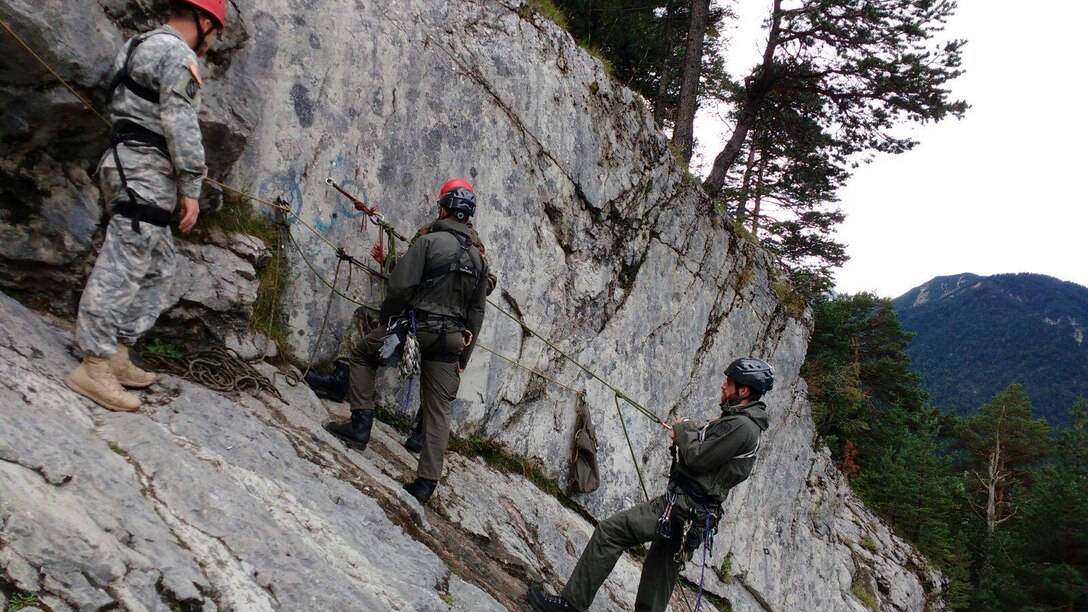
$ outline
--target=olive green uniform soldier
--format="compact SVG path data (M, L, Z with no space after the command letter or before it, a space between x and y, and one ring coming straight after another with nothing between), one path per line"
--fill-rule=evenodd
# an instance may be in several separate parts
M187 232L195 225L199 214L198 198L207 172L199 121L201 79L196 59L206 54L225 21L225 0L171 0L169 21L161 27L130 39L115 59L115 77L110 85L111 145L99 163L98 176L103 197L114 213L107 227L106 237L80 300L75 336L83 355L82 363L65 378L68 387L111 411L137 411L141 401L123 388L146 388L155 382L156 376L137 367L129 359L129 349L153 324L169 303L176 258L169 222L179 204L181 209L180 231Z
M624 550L652 540L643 568L635 603L635 611L661 611L666 608L683 564L706 537L711 537L722 512L721 505L730 490L748 478L754 466L762 434L769 424L766 405L758 399L773 387L773 371L765 361L745 357L731 363L725 372L726 378L721 388L721 416L701 426L693 421L681 420L673 423L670 433L674 441L675 458L667 494L614 515L599 523L560 596L547 594L539 583L530 585L527 599L538 610L550 612L587 610Z
M390 277L388 290L379 315L381 325L362 340L354 349L351 355L348 400L351 407L351 420L346 423L329 423L326 428L353 448L364 450L369 442L374 416L374 386L377 367L383 365L380 353L392 322L406 319L413 320L421 356L421 381L420 408L425 439L420 455L416 479L404 488L422 504L427 504L441 476L449 433L450 406L459 388L460 374L467 365L484 319L488 268L482 253L471 241L468 220L475 212L475 196L467 182L455 178L445 184L439 194L439 218L428 233L419 237L399 260Z
M305 379L308 385L315 391L337 402L342 402L346 397L349 385L349 363L354 349L373 329L378 316L378 311L368 306L359 306L355 311L338 345L338 349L333 361L333 371L327 375L314 371L307 372ZM416 427L410 442L405 442L411 451L419 453L421 441L421 422L417 421ZM485 248L477 232L469 225L469 238L473 245L486 257ZM436 221L432 221L420 227L409 243L414 244L418 238L429 233ZM491 294L497 284L497 276L489 269L487 275L487 295ZM376 244L372 254L379 264L384 266L386 261L386 253Z

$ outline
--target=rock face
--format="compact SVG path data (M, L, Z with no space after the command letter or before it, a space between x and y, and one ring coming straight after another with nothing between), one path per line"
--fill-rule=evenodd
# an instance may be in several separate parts
M336 253L306 225L361 259L377 232L361 229L359 213L323 183L328 175L382 211L404 234L433 217L435 189L452 175L473 181L481 203L476 222L499 280L480 343L587 396L597 424L603 487L575 500L598 518L643 499L636 464L653 496L663 491L668 465L667 439L658 425L625 405L619 418L613 392L497 311L514 313L566 353L663 418L714 416L721 370L735 356L754 354L767 358L777 370L777 388L767 398L775 418L754 476L733 494L704 581L737 609L863 609L855 594L864 588L884 610L920 610L941 578L861 506L823 452L813 450L814 431L799 374L812 321L784 306L771 257L736 234L672 157L642 100L615 82L565 33L513 0L323 2L230 2L231 36L210 59L202 120L213 166L231 182L267 200L282 198L299 218L289 226L296 245L285 303L295 353L328 357L354 303L332 301L333 332L319 336L329 292L309 266L332 280ZM5 405L35 405L33 423L42 404L84 414L59 419L90 444L118 444L122 455L102 467L147 499L166 536L199 548L195 556L130 547L117 558L175 559L172 583L156 590L161 563L126 562L36 584L74 606L70 591L127 602L210 599L213 590L258 607L322 603L278 591L287 552L308 571L329 559L322 538L345 528L326 488L377 522L371 492L392 522L403 499L336 482L343 460L387 484L388 474L337 454L316 485L253 462L240 472L221 458L234 427L283 443L267 461L325 453L331 443L315 426L322 409L293 389L289 408L243 399L228 411L228 400L175 380L157 405L136 420L96 414L58 388L54 400L15 390ZM94 121L4 34L0 50L17 59L14 69L0 68L5 118L0 147L0 196L5 198L0 284L35 294L27 269L66 278L68 310L83 279L99 226L82 222L73 209L100 215L90 179L103 138ZM477 349L453 409L455 433L487 435L542 463L557 480L565 481L575 405L571 392ZM561 583L588 533L584 522L579 536L550 543L518 493L500 493L483 508L464 489L488 490L499 478L453 460L440 512L452 528L497 545L509 556L486 582L509 585L530 575ZM152 21L135 2L102 1L84 13L46 21L47 7L17 0L0 6L3 16L96 102L110 61L124 36ZM189 268L179 279L179 304L166 319L209 326L247 318L255 289L254 264L239 238L184 247ZM244 542L224 539L248 524L234 512L216 518L232 524L209 527L200 517L235 499L208 486L204 495L158 496L159 474L172 474L179 491L210 466L229 471L218 485L253 496L251 508L308 527L283 549L270 549L262 526ZM395 579L407 571L389 550L449 547L420 526L387 550L359 533L333 543L351 569L334 564L344 576L370 570ZM32 472L66 475L72 470L43 439L2 465L30 484ZM433 560L420 550L412 580L441 582L436 594L457 598ZM379 290L357 274L340 276L337 289L360 300L377 300ZM429 607L434 600L358 587L376 603ZM7 574L27 585L36 546L27 544ZM624 575L606 599L630 606L634 578ZM218 337L258 355L264 342L235 332ZM87 129L63 133L43 119L51 112ZM198 435L190 429L205 412L221 426ZM237 424L220 421L223 412L250 415ZM310 507L293 515L280 497ZM80 517L80 529L112 531ZM304 442L296 438L299 416L306 415ZM227 569L193 568L194 557ZM628 449L619 419L624 419L636 456ZM480 518L506 514L504 528ZM40 494L58 494L45 475ZM397 405L396 387L389 385L384 398ZM137 506L135 497L105 501ZM95 492L78 490L65 503ZM38 450L61 463L46 465ZM686 574L698 581L698 562Z
M70 332L50 326L6 296L0 296L0 464L0 586L4 592L33 593L53 610L91 609L168 610L176 603L206 610L336 609L501 610L516 607L527 580L555 579L569 572L592 530L586 521L521 478L500 474L471 458L451 457L448 479L426 515L400 488L415 460L380 426L367 453L348 452L321 427L331 414L305 387L292 387L268 365L263 372L274 377L286 403L267 397L227 397L168 375L145 396L145 407L136 415L106 413L63 387L62 377L76 362L69 352ZM639 577L635 561L625 557L598 598L595 610L622 610Z

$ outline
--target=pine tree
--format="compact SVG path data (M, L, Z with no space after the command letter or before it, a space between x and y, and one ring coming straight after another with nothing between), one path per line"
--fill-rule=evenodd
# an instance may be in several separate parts
M610 64L615 77L652 103L655 120L662 129L672 126L677 122L681 87L687 61L687 36L692 15L691 0L650 0L634 3L624 0L552 0L566 17L569 31L581 45L602 55ZM725 22L734 16L729 4L712 4L706 14L700 61L695 62L690 73L695 75L694 101L697 107L705 100L723 100L729 83L723 56Z
M964 102L951 100L945 84L960 74L962 40L939 44L932 39L956 8L955 0L888 0L873 2L866 0L802 0L784 9L782 0L773 0L767 27L767 42L760 62L745 79L736 101L737 123L703 184L709 194L716 195L723 189L727 174L739 157L747 140L767 110L785 101L816 95L821 104L810 114L836 142L836 159L852 165L865 160L874 152L898 153L911 149L916 141L892 133L891 128L900 123L937 121L949 116L961 116L968 106Z
M998 526L1017 512L1015 503L1009 497L1010 488L1022 479L1024 468L1047 454L1049 426L1044 419L1032 420L1032 404L1019 385L1013 384L997 395L975 415L964 420L961 439L974 460L975 465L969 476L984 501L975 505L975 509L985 521L987 533L992 535Z
M768 105L768 109L760 118L745 148L746 163L731 170L728 183L737 187L724 187L719 198L734 204L729 207L738 222L746 225L768 250L774 252L789 271L795 288L810 299L816 299L830 291L833 285L833 270L847 261L845 247L834 238L834 232L845 216L836 205L839 189L851 175L833 161L834 142L808 114L798 111L803 106L818 107L819 101L816 96L809 95Z
M970 541L972 556L971 581L975 588L970 601L973 609L996 609L1001 607L1001 600L1006 586L1015 583L1008 547L1009 533L1003 526L1022 510L1023 495L1016 495L1029 483L1030 467L1045 456L1048 450L1048 425L1044 419L1032 420L1032 405L1020 386L1012 384L980 408L977 414L962 420L959 436L967 455L967 469L964 475L965 485L969 491L968 508L977 519L972 526L975 532Z

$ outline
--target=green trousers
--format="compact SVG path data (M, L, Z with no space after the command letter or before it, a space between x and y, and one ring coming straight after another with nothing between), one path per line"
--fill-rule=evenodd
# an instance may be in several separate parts
M447 330L444 334L439 330L421 329L416 332L421 351L420 406L425 442L420 454L417 472L419 477L437 481L441 478L445 454L450 434L450 404L456 397L460 381L456 358L464 349L464 341L461 330ZM352 410L375 410L374 393L376 371L381 365L379 351L386 331L384 326L380 326L354 346L350 363L350 385L347 399Z
M609 517L599 523L562 592L562 596L578 610L587 610L600 587L611 572L624 550L652 540L656 529L657 520L665 506L664 495ZM644 563L635 603L635 611L663 611L668 604L682 564L675 559L682 545L683 523L677 516L681 512L677 507L673 519L672 537L667 540L653 540Z

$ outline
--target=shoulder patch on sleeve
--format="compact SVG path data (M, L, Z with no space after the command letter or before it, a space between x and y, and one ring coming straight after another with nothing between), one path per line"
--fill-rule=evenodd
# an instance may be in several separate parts
M202 85L202 78L201 78L196 60L191 60L187 66L190 73L195 80L198 86Z
M173 92L177 94L191 104L194 104L199 93L202 83L196 66L195 61L187 65L187 70L182 72L179 77L173 88Z

